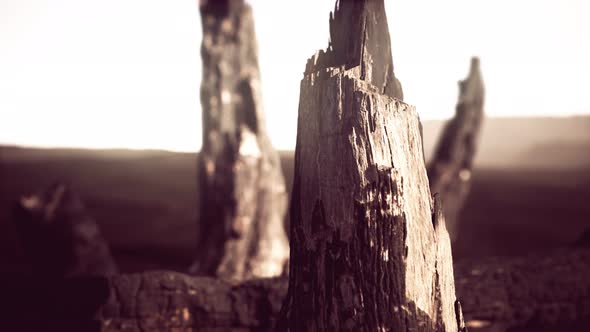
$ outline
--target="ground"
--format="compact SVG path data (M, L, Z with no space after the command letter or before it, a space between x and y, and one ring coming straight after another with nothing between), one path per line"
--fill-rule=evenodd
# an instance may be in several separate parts
M152 151L100 150L47 150L0 147L0 259L3 263L0 267L2 273L22 273L27 267L11 219L11 205L19 196L31 193L56 181L68 182L81 196L91 214L95 217L112 248L116 260L123 272L133 272L151 269L167 269L183 271L190 265L195 244L197 215L196 154ZM466 204L458 241L454 244L453 253L456 260L489 256L511 256L534 252L547 251L572 244L590 224L590 205L587 201L590 196L590 167L578 167L555 169L536 169L519 167L510 169L488 168L475 168L472 192ZM293 152L282 152L281 157L289 191L293 173Z

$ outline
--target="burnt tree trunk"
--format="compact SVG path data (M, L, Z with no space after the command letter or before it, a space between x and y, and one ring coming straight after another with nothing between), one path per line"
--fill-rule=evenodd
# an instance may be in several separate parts
M402 95L400 85L393 73L390 42L383 0L343 0L338 2L330 21L330 45L325 52L321 51L308 61L301 87L295 160L295 172L291 208L291 245L289 290L281 316L280 329L296 331L459 331L461 323L457 312L450 242L439 203L432 200L424 163L420 121L414 108L400 101Z
M200 214L198 244L195 263L191 268L192 273L209 275L238 280L256 277L269 277L281 274L289 253L288 243L283 224L287 206L286 188L280 165L278 154L272 147L266 131L262 109L256 39L251 8L242 0L201 1L200 10L202 19L203 39L202 46L203 74L201 92L203 131L203 144L198 163L200 200Z
M441 194L446 223L452 240L456 239L458 235L458 219L471 186L471 175L473 167L473 163L477 150L479 133L484 115L483 107L484 103L484 87L480 71L479 59L473 57L468 77L464 80L459 82L459 97L455 115L445 126L438 142L433 158L428 167L428 174L431 188L431 192Z
M63 184L56 184L44 191L33 195L21 198L15 205L14 212L14 219L23 247L30 261L32 271L36 276L51 279L57 279L66 277L98 275L111 275L117 273L117 269L108 245L102 235L95 220L88 214L81 200L73 191Z

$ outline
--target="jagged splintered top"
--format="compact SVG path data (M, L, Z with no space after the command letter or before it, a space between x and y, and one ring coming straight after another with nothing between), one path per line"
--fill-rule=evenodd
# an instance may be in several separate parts
M360 66L361 75L360 79L370 82L380 91L384 94L402 100L403 96L401 85L394 76L390 37L385 9L383 0L337 0L334 11L330 16L330 42L326 51L320 50L315 56L308 60L305 73L312 73L325 68L342 67L348 69Z
M478 57L473 57L471 60L471 64L467 78L459 82L459 104L471 103L475 106L467 109L473 112L483 113L483 103L485 87L484 86L480 69L480 61ZM466 110L462 107L458 107L456 112L462 112Z

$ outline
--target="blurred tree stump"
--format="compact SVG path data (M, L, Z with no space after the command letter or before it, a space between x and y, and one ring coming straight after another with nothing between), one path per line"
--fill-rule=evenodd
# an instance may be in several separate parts
M458 233L458 220L461 211L470 189L473 163L477 150L479 133L484 115L483 109L484 101L484 86L480 71L479 58L473 58L468 76L465 80L459 82L459 98L456 108L455 116L447 122L438 141L433 158L428 167L428 173L431 192L441 194L446 223L452 240L456 240Z
M44 191L21 199L15 206L14 213L14 220L24 249L31 262L33 273L38 276L43 276L51 279L76 276L101 275L109 275L117 273L117 269L108 245L102 236L96 222L86 211L79 197L70 189L62 184L56 184Z
M330 21L330 45L325 52L321 51L308 61L301 85L294 179L291 208L291 250L289 274L289 290L280 319L279 329L295 331L459 331L461 313L454 310L456 302L450 242L438 201L434 203L430 193L424 160L419 117L414 108L399 101L403 94L393 72L390 41L383 1L373 0L361 1L343 0L338 2Z
M256 277L269 277L281 274L289 254L288 242L283 224L287 206L287 194L278 154L272 147L266 131L262 109L256 39L251 8L242 0L213 0L200 2L203 34L202 48L203 72L201 91L203 130L203 144L199 159L200 223L195 263L191 268L191 273L211 275L229 279L241 280Z

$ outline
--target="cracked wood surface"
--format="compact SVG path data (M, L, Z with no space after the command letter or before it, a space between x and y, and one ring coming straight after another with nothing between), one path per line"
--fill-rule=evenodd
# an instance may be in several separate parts
M1 277L3 309L0 313L3 328L12 331L72 330L83 331L156 331L160 330L237 331L270 331L275 323L289 283L285 277L256 280L235 284L208 277L195 277L175 272L156 271L146 273L103 277L71 278L64 281L50 281L41 278ZM457 292L469 331L566 331L586 331L560 328L590 323L590 249L571 249L558 251L543 255L534 255L515 258L491 258L475 261L463 261L455 264Z
M420 120L415 109L401 101L401 87L394 75L387 22L383 0L353 1L338 1L330 20L330 43L327 51L320 51L308 61L301 85L293 188L291 206L291 250L289 274L289 290L280 319L279 329L298 331L387 331L455 331L459 330L455 308L455 295L450 242L439 202L434 203L430 194L423 154Z

